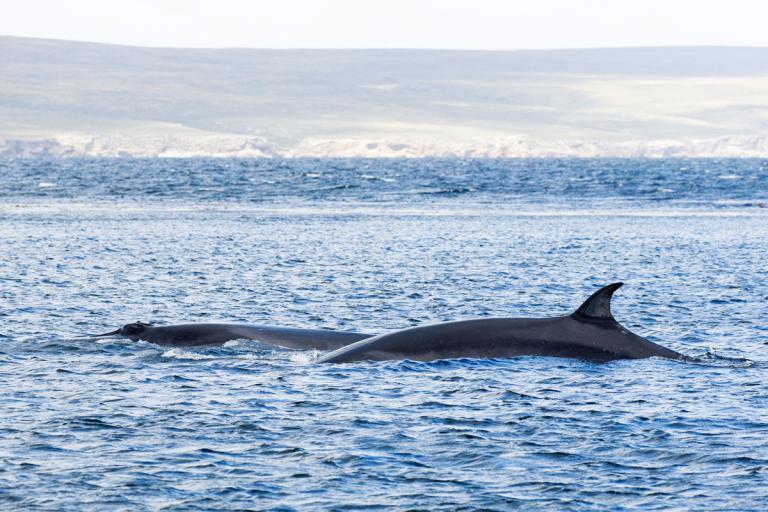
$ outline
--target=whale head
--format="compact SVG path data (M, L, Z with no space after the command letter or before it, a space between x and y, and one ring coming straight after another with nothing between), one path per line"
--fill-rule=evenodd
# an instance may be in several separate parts
M133 323L127 324L116 330L101 334L94 335L94 337L104 337L120 335L128 338L134 341L138 341L141 335L147 328L151 327L151 324L140 322Z

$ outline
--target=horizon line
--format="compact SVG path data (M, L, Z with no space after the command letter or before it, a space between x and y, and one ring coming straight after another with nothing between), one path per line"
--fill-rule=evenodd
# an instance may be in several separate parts
M141 49L172 50L179 50L264 51L419 51L442 52L493 53L534 52L544 52L618 50L650 50L673 49L768 49L768 45L764 46L736 45L648 45L626 46L534 48L498 48L494 49L464 48L408 47L266 47L222 46L209 47L197 46L161 46L106 42L75 39L67 39L7 34L0 34L0 38L97 45Z

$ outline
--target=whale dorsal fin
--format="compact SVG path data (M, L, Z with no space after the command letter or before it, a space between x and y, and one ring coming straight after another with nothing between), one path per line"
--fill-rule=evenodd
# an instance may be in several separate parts
M576 311L572 316L591 319L602 319L613 320L610 306L613 293L624 284L622 282L618 282L605 286L592 294Z

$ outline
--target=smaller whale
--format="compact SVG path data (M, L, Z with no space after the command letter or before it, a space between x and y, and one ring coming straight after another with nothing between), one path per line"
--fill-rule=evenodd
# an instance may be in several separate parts
M505 358L521 356L550 356L600 361L657 357L673 359L688 359L683 355L654 343L631 332L617 322L612 315L610 305L612 294L624 284L619 282L604 287L595 292L572 314L553 318L490 318L448 322L410 328L366 339L338 349L318 359L319 363L338 363L371 360L375 361L407 359L423 361L452 358Z
M333 350L374 335L369 334L321 329L307 329L261 325L218 323L200 323L158 326L140 322L128 324L114 331L90 336L95 337L121 336L135 341L141 340L163 346L174 347L218 346L235 339L252 339L262 343L290 349L304 349Z

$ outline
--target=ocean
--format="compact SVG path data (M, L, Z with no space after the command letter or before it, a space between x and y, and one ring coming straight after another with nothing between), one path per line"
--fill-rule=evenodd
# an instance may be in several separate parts
M0 508L7 510L645 510L766 510L768 497L768 160L534 159L530 160L394 159L94 159L26 160L0 160ZM235 341L218 348L169 349L143 342L85 337L130 323L244 322L382 333L425 323L488 316L555 316L570 313L599 286L617 281L626 283L613 300L613 314L625 327L658 343L698 359L697 363L654 359L600 363L544 357L375 362L315 365L318 352L271 349L254 341Z

